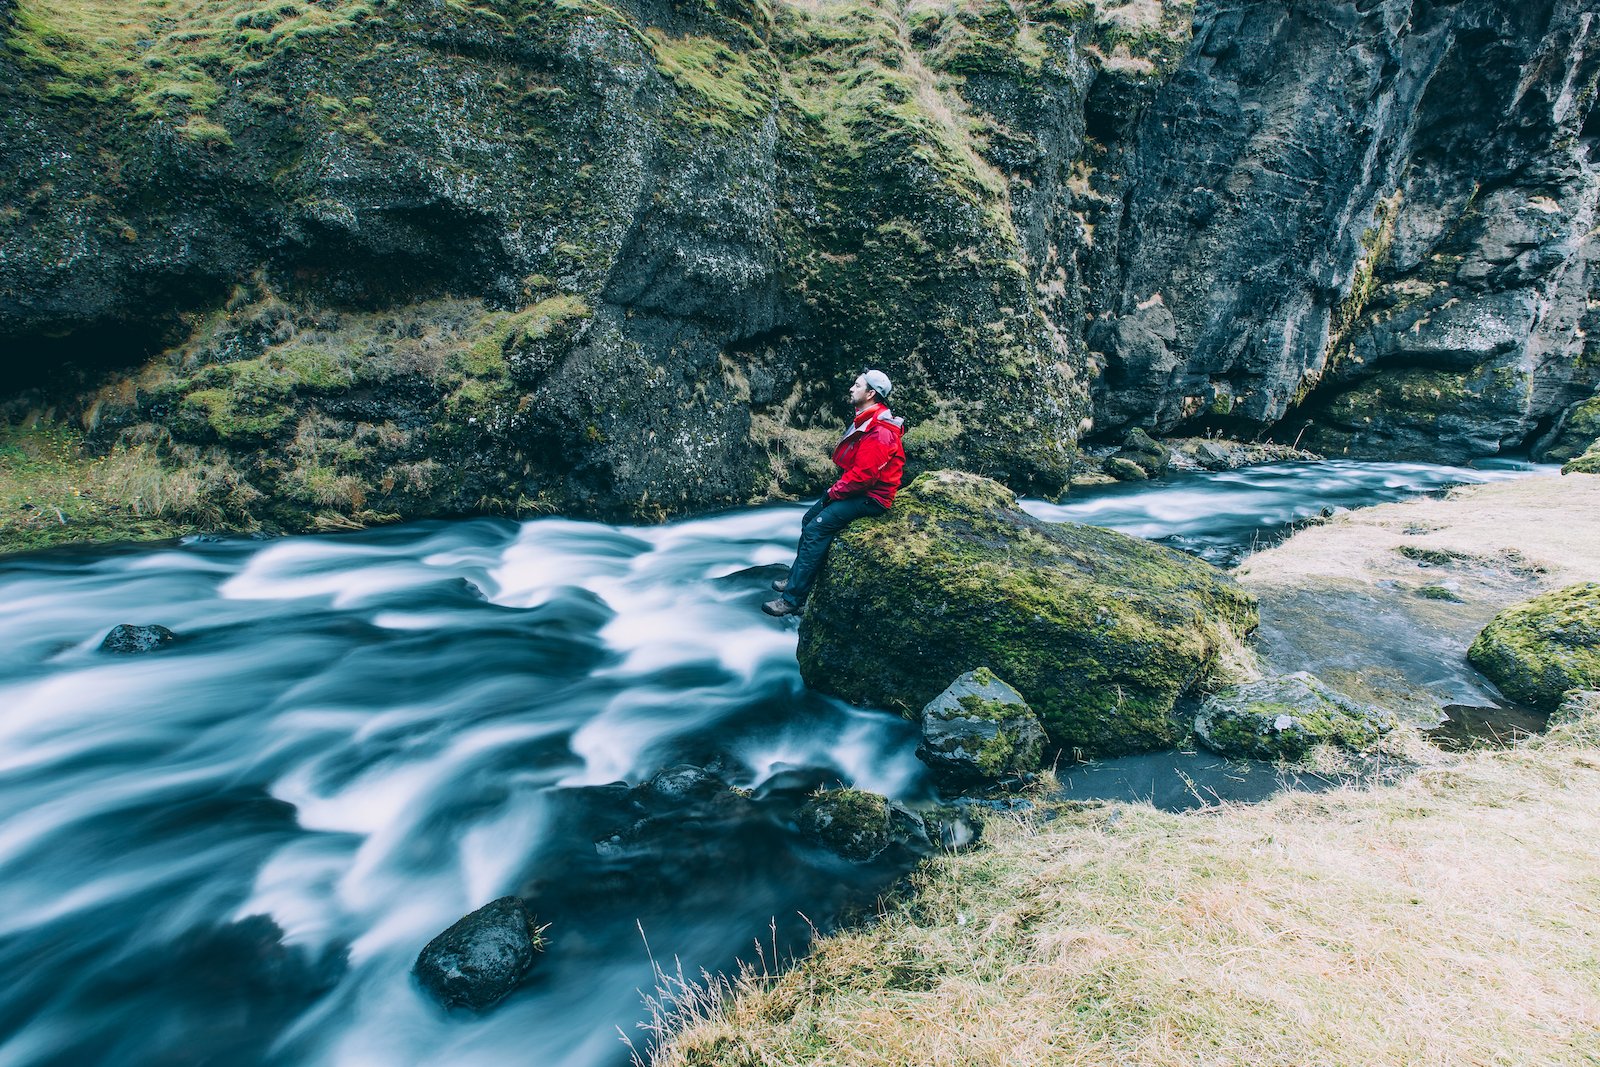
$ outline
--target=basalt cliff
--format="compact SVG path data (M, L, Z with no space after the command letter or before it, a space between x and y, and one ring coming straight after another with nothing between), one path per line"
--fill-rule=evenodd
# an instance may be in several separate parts
M1082 442L1118 439L1128 429L1275 437L1336 455L1450 460L1553 445L1600 382L1600 11L1580 0L1218 2L621 0L232 0L182 9L140 0L0 0L0 390L13 420L38 410L80 426L90 446L192 475L216 514L278 520L543 510L643 519L815 490L849 380L866 365L889 372L915 467L961 466L1037 494L1067 486Z

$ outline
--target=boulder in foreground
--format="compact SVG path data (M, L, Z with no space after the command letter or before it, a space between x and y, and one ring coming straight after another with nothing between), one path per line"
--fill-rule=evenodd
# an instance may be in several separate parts
M962 675L921 710L922 740L916 751L942 785L957 786L985 783L1039 771L1047 739L1037 717L1020 694L984 667Z
M536 953L543 949L544 939L522 900L514 895L497 899L464 917L426 944L413 969L421 985L443 1006L481 1011L493 1005L514 989L532 966Z
M1392 713L1353 700L1333 690L1308 673L1298 673L1232 686L1206 699L1196 719L1195 731L1199 741L1220 754L1260 759L1299 759L1317 744L1334 744L1353 751L1367 750L1398 724Z
M1083 525L1043 522L1021 511L1012 492L994 481L960 471L924 473L904 489L886 517L855 523L835 541L800 626L799 662L807 685L846 699L911 712L933 700L952 673L986 665L1026 695L1053 743L1102 754L1171 746L1188 732L1170 716L1178 696L1213 672L1218 660L1257 624L1254 600L1223 572L1203 561L1125 534Z
M1468 659L1512 700L1540 710L1555 711L1567 690L1600 688L1600 583L1581 583L1548 593L1501 612L1482 630L1468 651Z

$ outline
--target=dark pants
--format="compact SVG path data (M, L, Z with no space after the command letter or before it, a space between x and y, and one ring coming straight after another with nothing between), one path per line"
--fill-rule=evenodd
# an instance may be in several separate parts
M844 528L857 519L884 514L887 508L869 497L862 495L832 501L824 495L804 515L795 561L790 572L784 599L795 605L802 604L809 593L821 564L832 541Z

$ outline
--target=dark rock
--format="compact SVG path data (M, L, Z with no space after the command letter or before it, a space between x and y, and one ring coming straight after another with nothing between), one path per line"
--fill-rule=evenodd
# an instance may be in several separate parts
M1300 672L1230 687L1205 699L1195 722L1195 736L1207 747L1223 755L1262 759L1301 759L1315 744L1333 744L1359 753L1370 748L1398 725L1393 713L1357 702L1329 688L1309 673Z
M679 764L661 770L638 788L641 800L647 803L688 803L705 801L728 789L727 783L709 770L688 764Z
M1468 660L1513 700L1541 711L1556 711L1567 691L1600 688L1600 582L1574 585L1542 595L1501 612L1481 631L1468 650Z
M496 900L467 915L429 942L419 955L413 970L420 983L441 1005L481 1011L500 1001L520 983L544 945L543 937L520 897L508 896Z
M1119 462L1131 464L1137 467L1145 477L1156 477L1166 472L1171 460L1170 450L1157 442L1141 429L1135 428L1127 433L1123 445L1107 462ZM1107 471L1122 480L1129 480L1120 476L1108 466Z
M176 635L168 628L158 625L119 624L110 631L99 646L101 651L122 654L137 654L155 651L165 647L175 641Z
M920 476L902 490L893 509L880 521L854 524L834 543L801 622L799 660L806 684L850 700L913 713L937 696L951 670L986 665L1025 694L1053 744L1107 753L1166 747L1186 732L1169 717L1178 696L1206 677L1221 653L1256 625L1254 601L1228 576L1205 562L1121 533L1087 526L1043 522L1026 515L1003 485L972 475L943 470Z
M797 822L803 836L850 861L868 861L876 858L889 848L894 839L891 822L891 804L881 795L851 788L824 792L808 800L797 815Z
M919 758L928 764L941 784L956 787L994 782L1039 771L1047 738L1036 716L1020 694L984 667L962 675L921 710L922 740L916 751Z

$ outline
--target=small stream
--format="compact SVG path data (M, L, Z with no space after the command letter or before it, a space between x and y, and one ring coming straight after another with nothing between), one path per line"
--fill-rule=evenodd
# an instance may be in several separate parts
M565 520L420 522L352 534L267 540L197 537L174 544L67 550L0 559L0 962L0 1067L175 1064L409 1065L624 1065L657 965L692 975L746 958L803 952L810 936L894 881L898 867L849 865L803 842L792 811L816 786L844 781L914 804L932 798L909 722L806 691L795 666L795 625L759 614L769 581L791 557L802 506L767 506L660 526L627 528ZM1321 510L1396 500L1462 482L1517 477L1519 470L1331 462L1276 465L1088 492L1064 505L1027 501L1033 515L1113 526L1226 563ZM463 914L506 892L526 895L553 940L526 986L482 1019L443 1013L415 987L408 972L422 944ZM1146 799L1170 807L1265 796L1286 784L1267 770L1192 753L1071 767L1062 776L1070 795ZM626 788L684 761L711 768L751 797L735 808L665 815L618 846ZM160 623L181 635L173 647L142 656L110 656L97 646L116 623Z

